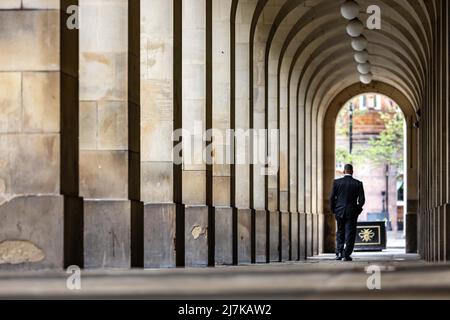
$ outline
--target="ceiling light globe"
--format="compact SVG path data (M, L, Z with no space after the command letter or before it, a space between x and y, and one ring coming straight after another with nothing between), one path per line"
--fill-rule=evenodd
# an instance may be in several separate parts
M352 39L352 47L354 50L359 52L367 49L368 45L368 41L366 37L363 35L360 36Z
M373 80L373 74L371 73L366 74L360 75L360 81L364 84L370 84Z
M362 50L364 51L356 52L354 55L355 61L358 63L364 63L368 62L369 56L369 54L367 50Z
M344 18L348 20L352 20L356 18L359 14L360 9L358 4L356 1L352 0L347 0L342 4L341 9L341 14Z
M371 71L371 67L370 63L361 63L363 64L358 64L357 68L359 73L362 74L369 74Z
M358 19L357 18L352 20L351 20L347 26L346 31L347 29L347 34L352 37L357 37L361 36L364 30L364 26L362 22Z

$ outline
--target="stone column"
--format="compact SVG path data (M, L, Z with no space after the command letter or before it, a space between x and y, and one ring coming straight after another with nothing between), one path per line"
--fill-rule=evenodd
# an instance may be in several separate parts
M234 146L235 164L231 166L232 178L232 202L236 223L237 240L236 248L237 252L236 257L239 264L251 263L252 249L252 213L250 209L250 168L249 161L250 157L249 147L250 111L249 100L250 96L249 87L249 73L250 31L253 13L255 11L257 0L250 0L248 1L240 1L237 5L234 20L234 47L232 60L234 64L232 83L232 111L231 126L235 131L237 136L234 140Z
M174 60L174 22L175 16L174 1L160 0L146 0L141 2L141 140L141 198L144 203L144 249L145 267L149 268L168 267L176 267L176 232L177 208L175 196L181 188L180 181L175 184L174 175L175 170L173 149L174 143L172 139L175 123L175 118L181 111L175 108L174 102L176 97L174 80L175 62L177 68L179 62ZM176 78L182 77L180 71Z
M299 228L298 193L298 152L297 148L298 144L298 116L296 103L296 99L289 97L290 100L289 105L289 168L289 182L290 186L289 191L289 203L290 221L291 219L290 228L291 247L290 260L296 261L300 259L299 254Z
M335 127L336 119L334 114L330 115L330 111L324 115L322 143L323 147L323 159L334 159L331 161L324 161L323 167L323 183L325 184L322 189L323 195L323 204L322 206L324 214L323 216L324 220L323 229L324 227L323 251L328 254L336 252L336 222L334 214L331 211L329 199L336 171L335 164L335 155L336 151L335 141L336 129ZM337 102L341 104L341 101Z
M448 189L447 181L448 171L448 154L447 137L449 133L449 129L447 121L448 115L448 78L449 76L446 70L448 70L448 57L449 53L448 49L448 36L449 38L447 21L448 17L448 2L441 2L439 36L439 50L441 69L441 81L439 81L440 89L440 94L441 114L440 118L441 124L441 137L440 141L441 155L441 170L439 174L440 176L441 196L440 200L441 208L440 223L441 261L448 261L447 250L447 229L446 224L447 220L446 213L447 205L448 201L447 197Z
M443 67L443 80L442 84L444 91L443 95L445 100L444 108L445 112L445 117L444 118L446 130L443 137L446 152L444 156L445 162L444 169L445 167L445 176L446 178L443 183L446 187L446 191L444 196L445 202L445 220L447 223L445 225L445 240L446 248L445 257L446 261L450 261L450 225L447 221L450 221L450 176L449 178L450 168L449 166L450 162L450 91L449 86L450 66L448 52L449 52L450 32L449 28L450 12L450 6L447 2L443 2L443 29L442 38L443 44L442 49L444 66Z
M288 151L289 147L289 124L288 103L286 94L280 95L279 110L279 119L280 141L280 161L279 182L279 202L278 206L281 217L281 260L285 261L289 260L290 245L289 242L289 228L290 224L289 207L289 158L288 160L289 155ZM287 87L283 87L280 89L286 91Z
M312 149L311 108L311 104L306 101L305 110L305 176L305 194L306 228L306 243L307 247L306 252L307 256L310 257L314 255L314 234L315 218L312 209Z
M312 211L314 215L313 235L313 255L317 255L321 252L320 245L322 236L321 235L321 221L324 221L321 218L322 213L319 210L319 189L318 187L320 182L319 177L318 171L320 167L319 164L318 150L319 148L319 134L318 132L320 128L318 126L318 109L314 107L313 108L311 120L312 126L312 139L311 143L312 149L312 165L311 169L312 173ZM311 102L316 104L316 98Z
M211 12L212 16L212 30L208 35L212 37L211 52L212 63L208 71L211 87L207 90L213 95L208 101L208 110L212 111L208 125L208 129L213 129L212 138L212 148L214 156L212 165L208 167L208 178L210 182L209 187L213 189L208 192L213 196L209 204L213 209L215 221L215 264L233 264L233 211L231 205L231 173L230 158L231 146L229 132L231 125L231 32L230 24L232 0L212 0Z
M317 194L318 192L317 199L318 223L318 254L321 254L325 252L326 244L325 246L326 239L328 235L325 230L326 217L324 205L324 192L323 185L324 169L323 162L324 164L323 151L323 131L322 129L324 125L323 122L323 113L319 111L317 116L318 126L317 139L318 143L317 152L318 153L317 158L318 163L317 164Z
M297 209L299 213L298 221L299 247L299 259L303 260L307 258L307 228L305 194L305 117L304 108L299 95L299 80L298 75L300 72L301 64L298 60L295 65L295 66L290 85L291 103L291 108L295 107L297 114L296 122L297 130L296 129L297 143L296 147L297 153Z
M106 0L80 0L80 168L80 192L84 199L85 266L89 268L130 268L133 264L142 265L142 231L139 183L140 144L139 133L140 118L139 93L139 25L134 25L139 19L139 7L135 1L121 0L110 1ZM139 251L134 254L133 249Z
M0 6L0 210L0 269L59 269L69 265L83 266L82 202L78 194L78 31L67 29L66 20L70 17L66 13L68 6L77 5L77 1L43 1L1 1Z
M281 230L280 225L279 198L279 185L278 181L280 172L280 165L279 135L278 133L275 141L276 149L273 149L273 141L269 141L269 150L271 174L266 178L267 188L266 194L267 200L266 210L267 209L269 218L267 220L269 224L268 228L269 232L269 253L268 262L280 262L280 249L281 251L280 234ZM269 52L269 64L267 70L267 93L268 97L267 102L267 126L269 132L278 131L279 127L278 118L279 120L278 103L279 98L278 94L279 78L278 80L279 67L279 50L274 49Z
M253 188L252 207L255 211L256 251L256 262L267 262L271 260L269 252L275 261L280 261L280 231L277 195L275 199L271 199L273 193L277 193L278 161L278 137L276 133L278 126L277 119L279 118L277 110L279 79L279 63L281 43L276 34L271 33L276 16L272 13L279 11L284 2L269 0L257 18L255 29L253 49L252 74L253 89L251 126L256 132L253 146L259 153L253 157L258 158L253 167ZM273 207L275 213L270 215L269 207ZM264 169L267 162L269 171ZM285 230L285 234L289 235L289 230ZM276 219L270 219L271 215Z
M183 159L181 176L182 186L181 202L184 212L184 234L185 266L208 266L208 231L211 229L208 222L209 213L207 203L206 163L203 154L205 146L203 135L206 130L206 33L206 0L182 0L181 16L182 24L181 43L182 47L181 54L182 85L181 94L181 124L183 129L182 144ZM177 237L182 236L178 233Z
M438 98L440 101L440 106L441 110L439 119L440 123L440 147L441 151L440 158L440 173L439 171L441 193L440 191L440 261L448 261L448 240L447 211L448 197L447 199L448 189L447 181L448 169L448 152L447 137L449 128L447 123L448 113L448 85L449 87L448 79L449 75L448 70L449 49L448 44L449 39L448 24L448 13L449 11L447 2L440 2L439 27L438 41L439 43L439 60L441 73L440 74L441 78L438 83L439 87L439 93Z
M419 142L418 137L418 130L413 127L416 119L415 117L411 117L406 120L407 131L406 152L407 157L406 162L408 166L406 181L405 185L409 186L405 189L407 197L405 221L406 239L406 253L417 253L418 249L418 227L417 229L418 221L419 203L418 198L419 194L418 163L419 160L418 147Z
M253 41L251 51L252 56L249 70L250 74L251 87L250 108L250 128L253 130L251 150L252 154L252 163L250 167L251 184L250 207L251 207L254 221L253 232L255 232L255 240L254 247L255 253L254 262L262 263L267 262L267 250L266 246L267 242L266 236L267 230L267 215L265 210L266 200L265 184L266 180L263 171L264 167L260 160L265 160L267 153L266 135L262 131L266 126L265 93L266 81L265 77L266 67L266 60L265 53L267 37L267 31L271 24L271 19L265 16L265 11L270 8L267 3L259 16L254 18L255 27L254 34L250 36Z

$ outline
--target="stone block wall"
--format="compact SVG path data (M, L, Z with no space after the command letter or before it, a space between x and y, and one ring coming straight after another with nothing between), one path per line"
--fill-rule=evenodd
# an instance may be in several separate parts
M430 15L434 19L423 19L424 28L416 28L419 19L410 24L415 33L405 36L393 26L389 32L373 34L373 44L384 43L398 53L397 35L405 42L402 49L429 44L429 48L387 61L390 68L379 70L379 79L370 86L361 86L355 77L353 60L347 59L349 47L336 32L343 26L337 2L323 0L306 5L301 2L278 0L87 0L71 1L3 0L0 8L0 269L27 269L60 268L72 264L92 268L108 268L202 266L275 262L304 259L333 246L334 224L326 206L330 171L334 178L334 145L327 142L335 120L331 114L355 93L371 90L394 95L408 108L409 153L407 222L409 252L418 244L421 255L429 259L443 260L447 257L448 225L447 151L448 79L448 62L444 53L448 51L448 5L442 0L427 1L428 5L415 5L414 11ZM270 162L268 136L251 134L245 141L234 138L221 139L229 130L272 129L279 132ZM255 159L249 144L252 140L263 145L266 163L222 163L228 151L233 150L237 158ZM421 86L409 88L409 77L389 70L417 64L422 74L413 80ZM213 150L210 159L188 142L198 125L201 131L215 129L212 137L197 137L190 141ZM80 29L69 30L66 25L69 5L79 5ZM389 12L388 25L406 10L402 3L384 1ZM423 108L420 122L420 148L414 123L419 114ZM184 128L179 140L174 141L173 132ZM260 173L267 167L276 171L266 177ZM430 14L432 6L441 9L436 17ZM344 68L335 68L336 61L345 63ZM420 91L429 87L427 95Z
M80 179L80 193L84 200L84 235L87 248L85 252L85 268L102 268L109 267L130 268L136 261L140 267L143 262L143 252L132 252L132 249L141 247L142 243L132 243L132 239L142 242L142 225L132 229L132 216L143 216L140 203L140 99L139 92L140 74L139 61L140 51L138 35L140 28L139 24L140 8L139 1L117 0L102 0L98 1L80 0Z
M78 190L78 57L72 53L78 51L78 31L68 32L64 27L65 9L78 1L50 1L24 0L20 1L2 1L0 5L0 115L0 218L0 269L35 269L60 268L72 264L83 265L82 215Z

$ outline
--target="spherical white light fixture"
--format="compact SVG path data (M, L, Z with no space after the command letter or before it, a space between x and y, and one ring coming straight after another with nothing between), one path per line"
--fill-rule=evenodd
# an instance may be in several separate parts
M360 81L364 84L370 84L372 82L373 78L373 74L369 72L368 74L361 74L360 77Z
M367 62L369 58L369 54L367 50L362 50L364 51L356 52L354 56L356 62L359 63L365 63Z
M363 35L360 36L352 39L352 46L354 50L359 52L364 50L367 48L368 44L368 42L367 38Z
M364 26L362 22L358 19L356 18L352 20L351 20L347 26L347 34L352 37L360 37L364 30Z
M357 2L353 0L347 0L342 4L341 9L341 13L344 18L348 20L352 20L356 18L359 14L360 8Z
M358 64L357 68L359 73L362 74L366 74L370 73L371 69L371 67L370 63L361 63L363 64Z

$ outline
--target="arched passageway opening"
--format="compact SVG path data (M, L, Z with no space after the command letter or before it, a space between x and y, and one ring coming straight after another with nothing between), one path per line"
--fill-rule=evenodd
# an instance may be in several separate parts
M404 213L406 209L407 187L407 167L405 163L406 123L403 112L396 102L383 95L372 93L368 93L354 97L343 106L338 115L336 125L336 172L335 179L343 178L345 165L350 163L354 168L354 177L363 183L365 191L365 202L364 209L358 220L357 244L356 251L374 251L378 252L384 249L395 250L400 253L405 251L405 242Z
M324 191L323 198L325 202L324 206L327 210L325 222L325 252L334 252L334 245L335 227L334 218L330 211L327 198L331 190L332 182L336 177L336 160L337 140L336 125L339 114L344 106L350 101L357 97L372 93L381 95L387 97L396 103L401 110L403 116L405 121L404 145L404 171L405 193L406 197L404 203L404 226L406 241L406 249L407 253L417 253L417 208L418 190L417 186L418 180L417 172L418 158L418 151L417 128L415 128L417 121L416 113L412 105L404 95L396 89L386 84L380 82L376 82L369 87L363 87L358 84L348 87L337 96L330 105L326 113L324 121L324 139L323 143L324 153ZM370 219L366 213L362 219ZM366 184L367 187L374 188L374 185ZM369 207L373 206L373 204L369 204Z

